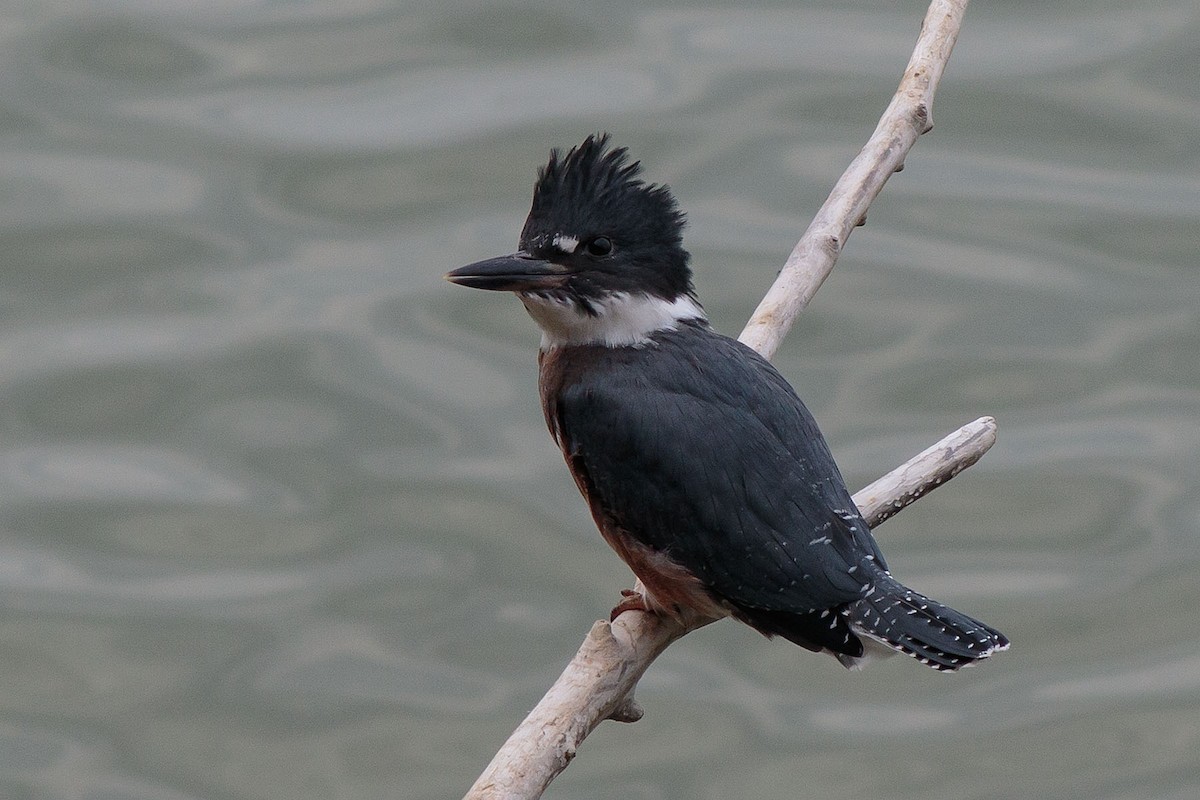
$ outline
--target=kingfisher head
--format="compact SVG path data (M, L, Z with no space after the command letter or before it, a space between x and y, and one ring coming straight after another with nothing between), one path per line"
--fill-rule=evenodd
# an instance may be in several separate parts
M448 273L447 280L469 287L515 292L543 331L542 349L571 345L641 346L657 331L675 328L683 320L705 318L692 289L689 255L681 244L684 217L668 187L642 181L640 162L630 162L626 148L608 149L608 134L591 136L564 155L553 149L548 163L538 171L531 210L523 228L516 253L471 264Z

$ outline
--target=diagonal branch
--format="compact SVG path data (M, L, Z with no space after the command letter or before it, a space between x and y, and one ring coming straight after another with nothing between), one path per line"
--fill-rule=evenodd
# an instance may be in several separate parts
M865 223L867 209L892 174L902 169L905 157L920 135L932 130L932 106L935 93L956 40L968 0L933 0L926 14L918 40L897 91L869 140L845 171L788 258L778 276L740 335L740 340L770 359L798 316L830 273L853 228Z
M634 722L643 714L632 693L648 666L675 640L713 620L696 618L682 623L643 612L626 612L611 623L598 621L558 680L510 737L466 795L465 800L530 800L537 798L574 757L578 746L603 719ZM917 138L932 127L932 100L961 24L968 0L932 0L919 39L899 87L873 135L837 183L740 336L742 341L770 358L802 310L831 271L852 229L864 222L868 207L893 172L898 171ZM995 442L996 424L990 416L971 422L853 496L868 523L874 527L979 459Z
M643 612L625 612L613 622L597 621L564 672L503 746L467 794L465 800L512 800L537 798L574 757L579 744L606 718L631 723L641 717L642 711L633 698L633 690L648 667L673 641L714 620L697 618L685 623ZM853 499L872 528L977 461L996 442L996 420L984 416L948 436L855 494Z

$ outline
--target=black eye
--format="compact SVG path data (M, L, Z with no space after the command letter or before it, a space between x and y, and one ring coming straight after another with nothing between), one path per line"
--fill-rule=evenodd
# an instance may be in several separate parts
M606 237L601 236L593 239L586 243L586 249L589 255L600 257L610 254L613 248L611 240Z

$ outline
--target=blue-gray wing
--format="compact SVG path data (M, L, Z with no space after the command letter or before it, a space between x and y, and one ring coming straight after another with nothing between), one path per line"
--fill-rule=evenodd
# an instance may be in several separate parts
M686 326L643 348L596 349L586 370L576 370L547 403L561 443L588 498L626 532L694 573L714 595L741 608L802 614L834 607L862 597L865 580L855 573L867 562L887 567L848 492L815 421L789 385L767 361L735 341L698 326Z

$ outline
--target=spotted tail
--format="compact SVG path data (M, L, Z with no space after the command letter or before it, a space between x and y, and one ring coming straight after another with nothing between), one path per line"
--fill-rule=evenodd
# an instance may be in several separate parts
M953 671L986 658L1009 647L1009 640L994 628L907 588L885 573L881 573L867 596L850 604L845 611L852 630L859 635L911 656L929 666L941 671ZM838 656L847 667L858 666L858 659Z

